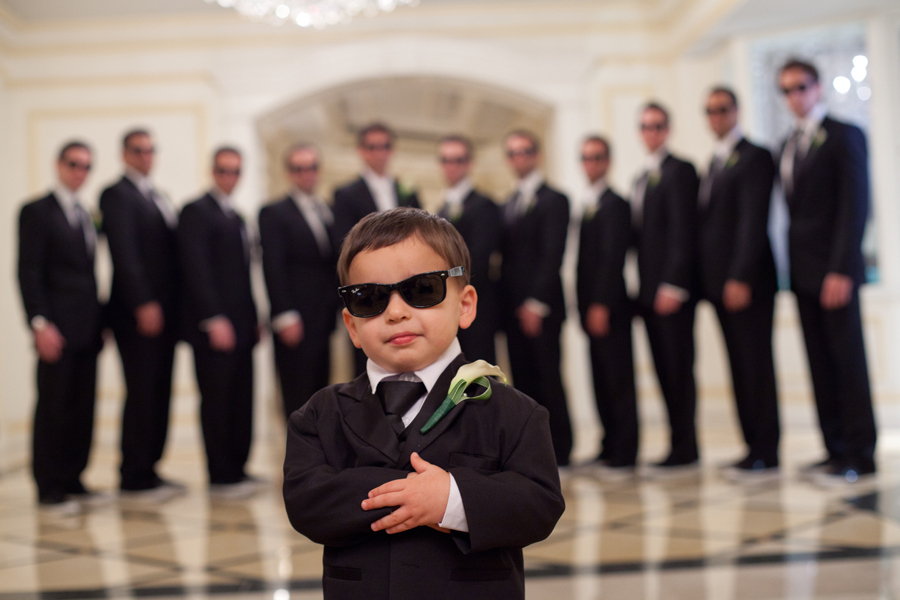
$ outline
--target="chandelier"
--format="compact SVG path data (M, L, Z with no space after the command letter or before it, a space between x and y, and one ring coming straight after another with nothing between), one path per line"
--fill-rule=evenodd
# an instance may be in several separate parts
M382 12L389 12L402 5L415 6L419 4L419 0L204 0L209 4L217 4L226 8L233 8L246 17L256 20L276 25L287 23L293 23L301 27L312 27L320 30L326 26L349 22L356 15L374 16Z

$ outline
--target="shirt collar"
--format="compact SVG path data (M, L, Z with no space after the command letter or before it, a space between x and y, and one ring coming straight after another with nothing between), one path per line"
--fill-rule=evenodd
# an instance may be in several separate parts
M818 129L825 117L828 109L824 103L820 103L815 105L805 117L801 119L797 119L795 124L796 128L802 131L806 135L811 135Z
M376 174L373 170L366 168L362 174L363 179L368 183L384 185L393 185L393 178L388 174L382 175Z
M725 136L716 142L714 150L714 157L725 160L732 154L736 146L743 138L743 134L739 125L737 125L731 130Z
M153 187L152 183L149 177L142 174L136 170L129 166L126 166L125 171L125 177L131 181L143 194L147 194Z
M470 178L466 177L461 180L453 187L447 188L443 191L443 196L444 200L447 204L458 205L462 203L472 190L473 188Z
M585 199L588 204L596 204L608 188L608 183L606 177L602 177L587 187Z
M644 166L646 171L656 171L660 169L662 164L670 152L665 144L655 151L650 153L645 157Z
M216 201L223 210L227 212L234 210L231 196L216 186L213 186L209 193Z
M70 208L74 209L74 206L79 200L76 193L60 182L59 181L53 191L54 195L61 204L63 204L66 211Z
M517 181L516 186L522 197L527 198L533 197L536 193L539 187L543 184L544 180L543 175L539 169L534 169L527 175Z
M291 197L298 206L308 202L316 202L319 200L315 195L306 193L298 187L294 186L289 193Z
M409 373L399 374L383 368L369 358L367 362L367 373L372 391L377 390L377 386L382 380L399 375L405 376L399 380L416 380L416 378L424 384L429 394L440 376L454 359L461 353L461 347L456 337L451 344L437 360L422 369L411 372L416 377L410 377Z

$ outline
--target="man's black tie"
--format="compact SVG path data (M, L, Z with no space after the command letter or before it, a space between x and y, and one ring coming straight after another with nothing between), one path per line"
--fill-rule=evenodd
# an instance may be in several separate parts
M405 429L402 418L426 392L426 388L423 382L397 381L383 381L378 384L376 393L381 402L386 418L399 437Z

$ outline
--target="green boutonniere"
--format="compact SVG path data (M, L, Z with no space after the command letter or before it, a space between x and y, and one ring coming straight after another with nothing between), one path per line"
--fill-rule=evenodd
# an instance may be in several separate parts
M450 205L447 212L448 220L454 223L458 222L461 216L463 211L463 207L461 203L456 203Z
M648 174L648 186L653 187L657 186L660 182L661 178L661 169L655 169Z
M399 204L404 205L408 205L411 198L415 196L416 192L414 188L406 185L404 183L397 181L397 191Z
M425 434L437 424L451 409L464 400L486 400L492 396L491 383L487 376L494 376L502 379L505 384L507 379L505 375L498 367L483 360L479 360L472 363L464 365L459 369L450 384L450 391L441 405L433 414L425 425L421 428L420 433ZM485 391L474 397L464 395L467 388L474 384L485 387Z
M820 127L817 132L811 143L811 148L817 148L824 144L828 137L827 131L824 128Z
M585 208L583 216L583 220L588 221L592 220L596 213L598 209L596 203L591 203Z
M731 168L737 164L740 159L740 154L736 149L728 158L726 162L724 167L726 170Z
M99 210L95 209L90 209L89 213L92 223L96 231L101 231L102 227L102 214Z

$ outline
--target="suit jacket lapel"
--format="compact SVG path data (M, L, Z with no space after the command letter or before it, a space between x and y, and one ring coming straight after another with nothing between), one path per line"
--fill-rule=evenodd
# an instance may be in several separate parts
M344 414L344 420L348 427L365 442L379 451L396 464L401 458L400 443L394 431L387 422L379 400L369 389L369 383L368 376L364 373L351 382L347 383L338 390L338 394L349 397L356 401Z
M464 409L465 401L461 402L446 415L430 430L424 435L419 432L444 401L449 391L450 383L460 367L467 362L461 353L450 364L441 375L432 389L419 413L409 426L407 438L402 449L402 456L398 463L398 467L405 468L410 465L410 456L412 452L420 453L447 429Z
M365 209L368 211L366 214L373 212L378 212L378 207L376 202L372 191L369 187L365 179L361 175L359 180L365 193L364 202L366 205Z

